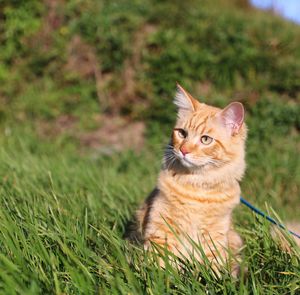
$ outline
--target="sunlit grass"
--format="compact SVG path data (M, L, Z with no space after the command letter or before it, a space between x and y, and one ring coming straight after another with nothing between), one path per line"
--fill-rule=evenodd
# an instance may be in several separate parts
M195 261L191 263L186 262L184 268L179 270L166 263L166 269L162 270L154 259L141 248L130 244L122 239L125 224L139 204L153 187L159 167L160 148L148 146L139 156L129 151L110 158L103 158L100 153L97 157L90 158L88 154L80 156L72 149L59 149L55 144L38 147L34 150L30 151L30 140L11 139L2 141L0 155L0 177L1 181L0 194L1 203L0 214L1 229L0 234L1 261L0 288L6 294L30 294L43 293L88 294L92 293L107 294L166 294L239 293L252 292L256 294L295 294L299 292L300 272L299 250L295 248L291 254L283 252L271 237L268 223L255 216L248 210L239 206L235 213L236 226L245 241L242 264L242 279L235 280L225 273L221 278L216 278L213 272ZM298 203L292 196L292 191L283 194L280 183L284 182L299 189L299 177L291 179L285 178L285 171L281 174L273 172L287 164L291 174L298 175L299 167L280 159L295 157L291 141L289 146L281 152L282 158L273 158L277 146L267 150L263 144L257 154L258 160L255 164L252 160L243 184L245 195L265 209L264 202L274 207L279 215L296 215ZM269 169L273 171L272 175L262 177ZM291 204L281 207L282 199ZM251 141L249 149L253 149Z

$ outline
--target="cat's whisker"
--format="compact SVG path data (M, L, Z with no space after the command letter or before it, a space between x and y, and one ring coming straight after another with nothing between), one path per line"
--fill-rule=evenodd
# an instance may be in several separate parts
M173 166L176 162L177 158L175 156L170 162L169 166L169 170L172 166L173 168Z
M173 158L171 158L167 159L164 163L167 169L170 169L176 159L174 156Z
M165 166L167 169L171 169L171 168L177 159L174 153L173 148L172 151L166 151L165 155L164 156L163 162Z

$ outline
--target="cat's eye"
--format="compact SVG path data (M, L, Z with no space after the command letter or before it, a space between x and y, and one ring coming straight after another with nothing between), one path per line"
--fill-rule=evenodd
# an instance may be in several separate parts
M205 145L206 145L210 144L213 140L213 138L209 136L205 135L203 135L200 139L201 143Z
M178 131L177 132L179 137L182 138L186 138L188 134L186 133L188 132L183 129L179 128L174 130Z

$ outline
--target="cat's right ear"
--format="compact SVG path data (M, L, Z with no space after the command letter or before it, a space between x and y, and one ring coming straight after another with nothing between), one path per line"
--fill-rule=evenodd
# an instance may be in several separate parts
M177 83L177 89L174 101L174 103L178 108L178 116L181 117L181 115L186 115L187 113L195 111L198 103L199 102L195 99Z

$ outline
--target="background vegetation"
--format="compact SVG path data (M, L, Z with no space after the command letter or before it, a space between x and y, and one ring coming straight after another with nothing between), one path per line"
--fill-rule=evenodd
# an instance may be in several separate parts
M271 14L253 9L246 0L184 0L120 0L116 1L68 0L23 1L1 0L0 5L0 212L0 289L3 294L36 294L40 293L75 294L205 294L251 293L256 294L300 294L300 268L299 251L295 247L290 254L283 252L271 238L267 224L242 207L236 210L236 224L246 243L244 251L244 266L248 268L248 274L237 282L225 274L222 279L215 279L211 273L199 265L188 265L185 272L179 273L171 267L162 272L142 249L130 246L122 240L123 227L138 205L154 186L163 149L175 119L175 110L172 104L176 80L202 101L222 107L232 100L242 101L246 108L249 133L247 152L248 169L242 185L243 195L264 209L273 207L282 219L299 219L300 178L300 28Z

